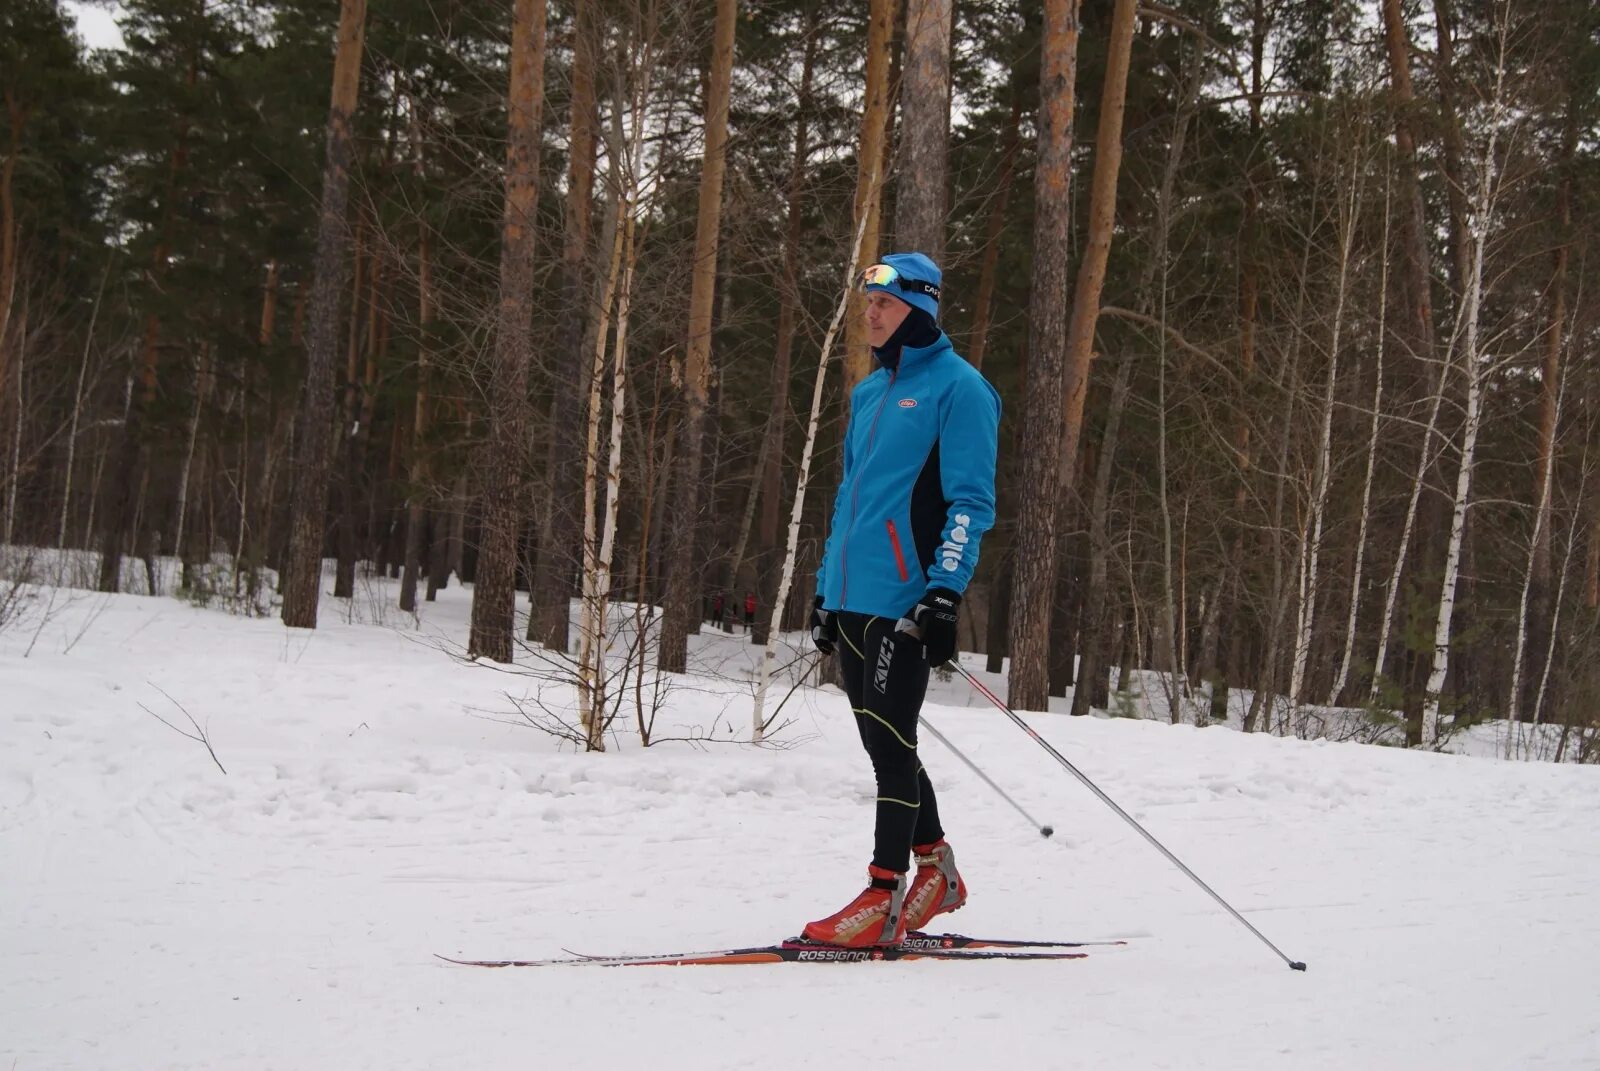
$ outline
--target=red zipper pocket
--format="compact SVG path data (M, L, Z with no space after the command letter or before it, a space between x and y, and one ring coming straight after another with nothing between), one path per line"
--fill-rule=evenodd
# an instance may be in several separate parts
M886 521L887 530L901 582L907 582L910 580L897 531L892 519Z

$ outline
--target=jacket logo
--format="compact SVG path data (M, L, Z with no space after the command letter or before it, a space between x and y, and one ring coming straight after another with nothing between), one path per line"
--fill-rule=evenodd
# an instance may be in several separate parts
M886 693L889 672L894 652L892 637L886 635L882 641L878 655L874 678L875 689L881 694Z
M907 409L916 407L918 403L914 398L904 398L899 400L898 405L902 408L907 408Z
M970 537L966 527L971 523L970 515L956 514L954 518L955 523L946 539L938 549L944 571L955 572L960 564Z

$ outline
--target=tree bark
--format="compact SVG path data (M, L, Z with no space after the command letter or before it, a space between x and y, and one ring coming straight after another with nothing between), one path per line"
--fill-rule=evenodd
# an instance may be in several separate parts
M300 475L294 486L289 555L287 560L282 619L287 627L316 627L327 491L331 456L333 384L339 308L348 270L346 212L352 140L350 124L357 101L367 0L342 0L330 108L326 131L326 156L317 243L316 274L309 310L307 370L299 422L302 447L297 465Z
M1536 486L1533 499L1537 505L1533 535L1528 625L1532 634L1534 650L1539 650L1548 634L1553 612L1551 596L1554 586L1551 557L1551 534L1554 522L1552 481L1563 368L1564 333L1567 319L1567 278L1572 234L1572 168L1577 138L1576 113L1569 97L1563 127L1557 205L1557 234L1561 240L1553 255L1549 321L1545 333L1541 393Z
M703 459L723 181L725 175L727 128L737 6L736 0L717 0L713 48L706 99L704 156L700 184L685 363L684 392L686 405L677 487L667 555L667 591L659 648L659 665L663 671L683 673L687 668L687 636L698 625L701 571L696 562L701 504L700 482Z
M1360 213L1361 149L1353 149L1349 191L1334 191L1344 212L1335 211L1335 220L1342 226L1339 237L1337 279L1321 414L1321 430L1316 459L1311 501L1311 526L1309 537L1302 542L1302 596L1297 614L1296 635L1289 692L1290 704L1297 707L1302 701L1313 641L1320 580L1320 568L1327 503L1333 467L1333 427L1344 314L1352 255Z
M949 134L950 54L952 0L907 0L905 59L900 97L902 118L896 200L896 242L903 250L924 252L937 264L943 265L948 201L947 157Z
M1085 598L1083 639L1080 645L1080 665L1070 711L1075 716L1087 715L1092 707L1106 708L1109 701L1109 666L1112 649L1110 644L1115 614L1108 605L1108 565L1111 549L1108 521L1111 479L1120 435L1120 426L1130 393L1133 358L1130 353L1121 358L1108 406L1106 422L1096 463L1096 477L1088 516L1090 558Z
M1434 0L1436 35L1436 78L1438 89L1447 206L1449 214L1448 236L1451 291L1459 296L1463 293L1470 268L1469 244L1466 232L1468 209L1463 168L1464 145L1457 111L1454 66L1455 19L1451 0Z
M508 105L508 138L495 353L489 401L489 426L483 460L482 534L476 563L468 655L506 664L512 661L515 608L515 578L523 500L528 399L527 384L532 345L533 277L545 41L546 5L538 0L515 0Z
M634 244L640 160L640 137L645 100L643 87L637 87L633 98L631 144L624 150L621 91L617 92L608 147L613 164L612 176L614 188L611 213L606 225L611 248L598 307L592 366L587 378L588 394L583 479L581 613L578 646L578 687L580 722L585 731L586 750L603 751L608 706L605 655L608 646L607 607L610 584L610 560L620 488L620 446L626 383L626 347L633 274L637 257ZM599 434L602 412L605 355L613 299L616 304L616 336L614 348L611 452L606 476L607 490L603 523L598 515L600 490ZM604 534L597 534L597 524L602 524Z
M982 368L986 353L997 273L1001 239L1015 173L1019 146L1022 109L1022 91L1014 78L1011 87L1011 109L1007 127L1002 139L1000 168L986 225L978 283L974 299L972 325L965 353L970 363L976 368Z
M891 91L889 69L891 45L899 0L869 0L863 109L857 152L857 178L853 203L852 232L860 234L858 263L866 267L877 260L880 247L883 177L886 173L885 160L888 149L889 98ZM845 395L870 372L872 362L865 324L865 295L852 290L845 318L846 348L843 388Z
M9 143L4 163L0 168L0 412L4 411L10 379L10 330L18 273L17 267L18 249L14 196L14 178L17 164L22 152L22 135L31 109L25 106L8 91L5 98Z
M1401 9L1401 0L1382 0L1385 36L1390 63L1395 120L1395 140L1401 185L1402 202L1407 208L1402 213L1403 283L1407 299L1405 325L1416 357L1431 362L1434 350L1434 339L1427 229L1423 196L1418 171L1416 141L1411 120L1417 109L1410 73L1409 56L1410 45Z
M1077 456L1100 301L1113 234L1122 147L1122 135L1128 73L1138 0L1116 0L1110 26L1091 187L1087 240L1077 276L1065 357L1062 428L1060 447L1060 500L1064 509L1070 501L1077 469Z
M1070 193L1072 124L1079 25L1077 0L1044 0L1038 147L1035 174L1035 210L1027 401L1024 417L1029 442L1060 444L1062 434L1067 282L1071 217ZM1018 710L1046 710L1048 702L1049 633L1056 576L1060 461L1057 450L1029 450L1023 458L1022 495L1017 526L1014 589L1010 629L1009 703Z
M1483 373L1481 367L1480 322L1486 249L1498 194L1497 143L1506 104L1504 92L1506 35L1510 30L1503 20L1499 29L1499 58L1487 122L1489 134L1482 158L1478 161L1479 183L1473 199L1470 228L1471 262L1462 312L1464 344L1463 365L1467 383L1463 436L1438 613L1435 623L1432 664L1425 689L1419 740L1408 737L1408 745L1428 744L1437 739L1442 709L1442 691L1449 668L1452 617L1457 601L1457 581L1470 499L1483 397Z
M781 581L778 551L783 449L789 422L789 384L792 352L800 303L800 247L803 237L803 209L804 183L809 153L809 121L818 36L819 9L813 7L807 17L801 79L797 101L795 138L788 187L788 217L779 290L779 307L769 415L762 450L761 496L762 500L757 553L757 612L752 621L749 638L751 643L766 645ZM737 583L737 577L730 577L730 585Z
M1389 174L1386 170L1380 247L1381 265L1378 285L1379 305L1377 327L1373 349L1375 361L1373 394L1366 462L1347 617L1345 640L1340 665L1329 691L1327 705L1336 706L1347 682L1357 635L1357 623L1360 605L1372 491L1378 451L1384 382L1383 346L1387 315L1388 279L1390 263L1389 244L1390 219L1392 214Z
M336 440L339 458L338 471L333 476L336 486L335 550L336 564L333 597L347 599L353 598L356 549L356 486L360 476L356 455L357 424L359 408L359 358L363 335L363 290L370 290L369 277L375 274L376 248L369 254L366 250L367 225L364 216L355 228L352 284L346 336L346 352L342 415L337 425ZM370 291L365 305L369 311L372 304Z
M416 391L414 401L409 464L404 563L398 606L404 612L416 612L416 590L421 570L426 526L429 473L426 449L428 430L432 316L433 312L430 237L428 224L423 222L420 229L418 252L418 328L419 336Z
M569 646L570 600L573 594L573 554L581 523L574 505L578 502L583 447L579 430L580 404L588 371L584 342L589 309L585 267L589 253L597 138L595 73L597 60L596 0L576 0L569 156L562 260L560 317L556 334L560 348L550 415L552 435L549 448L550 495L543 512L532 591L528 639L563 653Z

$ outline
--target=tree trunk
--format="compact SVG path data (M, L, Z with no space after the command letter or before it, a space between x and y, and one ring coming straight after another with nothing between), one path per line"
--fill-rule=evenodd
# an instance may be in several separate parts
M923 252L937 264L943 265L948 201L947 156L949 133L950 59L952 0L907 0L905 58L900 95L902 119L896 197L896 242L902 250Z
M726 160L727 127L737 9L736 0L717 0L715 32L705 110L705 146L699 194L696 237L690 297L684 385L686 407L677 484L667 557L667 589L659 648L659 665L663 671L683 673L687 668L687 637L698 625L701 571L696 563L701 505L701 477L705 431L722 192Z
M1449 213L1448 228L1449 262L1452 293L1461 296L1466 285L1470 266L1469 244L1466 232L1468 211L1465 180L1462 164L1464 153L1463 141L1457 112L1454 67L1455 18L1450 0L1434 0L1436 35L1435 73L1438 90L1442 135L1446 198Z
M508 97L508 138L495 353L489 400L489 426L483 458L482 534L476 563L468 656L511 663L515 608L515 579L526 460L527 384L532 345L533 278L545 40L546 5L538 0L514 0L510 85Z
M1067 283L1071 217L1071 138L1079 25L1077 0L1044 0L1038 147L1035 174L1035 211L1026 422L1028 441L1059 445L1062 435ZM1029 450L1023 457L1021 502L1018 516L1013 600L1010 629L1009 703L1018 710L1047 710L1050 631L1058 554L1057 539L1061 471L1058 449Z
M973 302L972 325L965 353L970 363L976 368L982 368L986 352L998 266L1000 244L1016 168L1022 111L1022 91L1014 77L1011 84L1011 108L1009 121L1002 142L1000 168L986 225L977 289Z
M145 415L156 394L161 324L153 312L145 315L139 354L139 387L126 411L111 484L103 513L100 570L98 590L112 593L119 589L122 556L126 539L131 535L133 545L137 544L137 513L130 527L129 518L134 486L145 483L148 451L144 430ZM180 195L179 180L188 165L188 126L179 125L167 177L158 238L151 262L149 284L158 289L167 273L172 229ZM191 56L185 79L187 88L192 91L198 84L199 62Z
M1391 209L1389 170L1386 170L1382 233L1380 240L1379 312L1374 347L1375 369L1367 455L1349 599L1344 647L1340 665L1328 694L1327 706L1336 706L1347 682L1357 635L1357 629L1373 483L1378 452L1384 381L1383 345L1387 313L1388 279L1390 263L1389 236Z
M106 286L114 259L108 256L105 271L102 276L85 333L84 344L74 391L71 421L68 430L66 458L63 467L62 503L56 544L57 550L64 550L67 545L68 526L72 500L78 436L84 410L85 386L93 341Z
M1071 515L1081 505L1077 495L1079 443L1100 300L1112 238L1121 155L1127 77L1137 5L1135 0L1117 0L1111 22L1091 185L1087 242L1078 271L1064 359L1058 500L1058 531L1072 531ZM1075 615L1068 609L1082 586L1068 583L1067 570L1057 563L1062 574L1058 580L1052 640L1051 694L1065 696L1065 687L1073 682L1073 651L1083 649L1072 634L1082 635L1082 606Z
M1572 168L1576 147L1577 130L1576 115L1569 97L1562 138L1557 210L1557 233L1563 240L1555 251L1550 286L1550 312L1544 340L1544 357L1541 387L1537 482L1533 499L1537 505L1533 532L1528 624L1532 634L1534 651L1540 649L1548 636L1553 612L1551 596L1554 585L1551 560L1551 534L1553 526L1553 476L1567 309L1566 283L1571 245L1568 239L1572 231ZM1520 672L1520 657L1514 674ZM1513 696L1513 703L1525 697Z
M11 321L18 276L17 265L18 249L14 199L14 174L22 151L21 140L30 109L17 102L8 89L5 99L9 134L9 143L4 163L0 168L0 412L4 412L9 385Z
M1401 238L1404 251L1402 281L1407 300L1404 325L1414 352L1423 362L1432 362L1434 343L1426 217L1417 164L1417 148L1411 120L1417 108L1409 70L1409 42L1399 0L1382 0L1385 36L1390 63L1395 120L1395 137L1403 203Z
M891 43L900 0L869 0L863 107L857 154L857 178L853 202L852 233L860 234L858 264L871 265L879 257L883 182L888 141L890 81L889 70ZM872 363L865 321L865 295L852 290L845 318L846 348L843 390L846 394L870 372Z
M1111 481L1121 424L1130 392L1134 358L1128 353L1121 358L1108 406L1106 423L1097 459L1095 483L1088 517L1090 554L1084 613L1084 627L1077 686L1074 691L1070 712L1079 716L1088 714L1091 707L1105 708L1109 701L1109 667L1112 648L1110 643L1114 616L1108 605L1108 565L1111 549L1108 521Z
M811 469L811 465L819 428L827 366L841 321L846 315L862 261L862 246L868 220L864 219L857 223L851 256L846 263L841 294L828 328L823 338L794 494L778 591L768 610L771 622L763 652L753 708L752 742L761 743L769 727L765 715L765 703L775 655L772 632L780 627L781 616L789 598L799 544L799 534ZM867 176L869 188L877 188L878 176L875 170ZM822 660L818 665L829 664L830 660Z
M1091 183L1087 240L1077 276L1065 358L1059 492L1063 510L1071 500L1077 468L1077 456L1100 301L1113 234L1122 147L1122 135L1128 73L1137 9L1137 0L1116 0L1111 21Z
M817 45L819 10L813 7L807 17L801 80L797 103L795 138L789 178L788 218L779 291L779 307L769 415L762 450L765 461L761 474L762 503L757 558L757 612L752 621L749 641L766 646L771 622L777 618L775 603L779 592L781 562L778 557L783 448L789 421L789 384L792 352L800 303L800 246L803 239L803 201L805 173L809 154L808 129ZM729 590L738 581L732 576Z
M566 652L569 642L570 600L573 594L573 551L581 524L577 513L582 453L579 419L588 367L584 342L589 309L585 267L589 252L597 137L595 74L596 66L596 0L577 0L574 29L569 159L562 260L560 317L556 334L559 350L550 417L551 435L548 463L550 486L547 508L543 510L532 591L528 639L555 651Z
M351 118L357 101L362 51L366 0L342 0L326 142L326 156L317 243L316 272L309 313L307 369L300 418L301 447L292 504L290 545L285 578L282 619L288 627L315 628L320 589L320 567L330 464L334 363L340 301L348 272L346 213L349 167L352 150Z
M429 410L429 383L433 307L429 227L425 221L420 228L418 252L418 333L417 382L414 403L409 464L404 565L398 607L405 612L416 612L416 589L421 570L426 523L429 474L426 450Z
M1352 161L1349 190L1334 191L1343 212L1335 211L1335 220L1342 225L1339 238L1337 279L1321 414L1321 433L1317 452L1311 502L1311 528L1309 537L1303 544L1303 595L1299 607L1288 701L1295 707L1302 702L1313 639L1319 590L1324 523L1333 465L1333 431L1342 329L1351 260L1361 208L1360 195L1362 160ZM1357 147L1352 154L1359 154L1362 147Z
M620 491L620 449L626 382L626 345L633 276L637 257L635 246L642 118L645 108L644 88L636 86L631 117L631 140L624 150L621 91L619 86L612 115L612 135L608 143L613 183L612 213L605 228L612 243L602 289L591 369L586 379L588 387L583 483L581 613L578 646L578 706L588 751L603 751L608 702L605 656L608 646L607 608L610 584L610 563ZM614 345L612 423L603 534L597 534L600 482L599 435L609 319L614 298L616 303L616 337Z
M19 344L15 367L15 418L13 427L9 463L6 467L6 478L0 485L5 488L6 498L3 527L0 527L0 548L13 545L18 489L22 481L21 448L27 401L24 392L24 381L26 350L24 344ZM23 343L27 340L28 303L24 299L18 334ZM4 427L4 411L0 408L0 427Z
M205 451L201 451L200 475L191 479L200 427L212 384L210 344L201 344L195 367L193 407L190 416L185 454L179 473L174 524L174 555L183 565L183 587L192 587L193 580L189 545L185 539L191 483L200 487L205 485L204 466ZM210 551L209 546L204 548L199 560L203 562Z
M1489 116L1487 145L1478 166L1480 181L1471 207L1471 262L1463 309L1464 343L1463 368L1467 378L1467 402L1448 546L1434 635L1432 664L1424 696L1419 740L1408 739L1408 744L1427 744L1437 740L1442 700L1441 694L1449 668L1452 617L1457 598L1456 589L1474 468L1477 439L1480 428L1483 391L1479 334L1486 249L1498 194L1497 147L1500 126L1506 107L1504 88L1507 25L1504 20L1498 28L1500 52Z
M337 427L336 437L339 459L338 471L333 477L336 482L335 566L334 598L350 599L354 597L354 575L357 550L355 526L356 488L360 475L356 457L356 445L359 398L359 357L362 338L363 291L369 276L375 274L376 248L369 256L365 248L366 222L357 223L354 241L353 274L346 338L346 353L342 416ZM370 293L366 304L370 310L372 302Z
M1270 157L1263 135L1262 98L1268 16L1264 0L1253 0L1251 28L1251 95L1249 103L1250 161L1244 170L1244 202L1240 233L1238 302L1239 330L1239 389L1236 396L1232 444L1238 472L1231 522L1235 531L1224 564L1218 590L1217 619L1206 631L1212 638L1225 629L1237 638L1243 633L1245 607L1239 602L1240 578L1251 528L1245 517L1254 467L1250 401L1254 397L1256 369L1256 329L1259 312L1259 283L1261 252L1258 188L1261 184L1258 160ZM1222 599L1232 600L1224 615ZM1201 660L1205 661L1205 639L1203 635ZM1208 668L1200 667L1202 678Z

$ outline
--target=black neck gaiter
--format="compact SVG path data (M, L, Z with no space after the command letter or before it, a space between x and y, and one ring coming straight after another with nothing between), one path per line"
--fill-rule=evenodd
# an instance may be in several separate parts
M902 347L921 348L934 344L940 336L940 329L933 317L919 308L911 307L906 317L884 345L873 349L874 356L882 366L892 371L898 369Z

